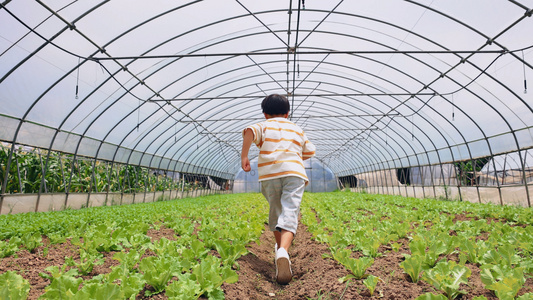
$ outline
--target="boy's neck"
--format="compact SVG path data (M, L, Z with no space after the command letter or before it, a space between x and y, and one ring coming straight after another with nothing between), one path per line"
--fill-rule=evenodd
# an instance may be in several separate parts
M272 115L264 113L265 119L279 118L283 118L287 119L289 114L290 113L284 114L280 114Z

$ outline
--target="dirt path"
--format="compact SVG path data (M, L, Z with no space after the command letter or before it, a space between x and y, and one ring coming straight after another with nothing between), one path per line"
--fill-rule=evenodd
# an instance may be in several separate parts
M283 286L275 283L274 246L274 240L273 235L266 226L259 245L254 243L247 249L251 252L238 260L240 266L238 282L230 285L222 285L227 299L276 299L280 300L309 299L325 300L332 299L413 299L420 295L430 292L436 294L442 294L423 280L413 284L400 267L400 263L404 258L403 253L409 253L408 240L404 239L397 241L402 244L398 252L391 251L391 247L383 246L378 251L385 254L375 259L374 263L366 272L381 278L372 297L362 280L352 280L348 283L340 283L338 279L347 275L349 271L332 259L321 256L329 253L327 246L314 241L306 226L300 224L297 235L292 246L289 251L294 277L290 284ZM480 279L480 270L476 265L466 264L472 271L472 275L469 280L469 285L464 285L460 287L468 293L455 299L462 300L472 299L477 296L485 296L488 300L497 299L493 292L485 289ZM533 278L529 278L519 294L533 291ZM457 261L457 254L451 254L448 259Z
M411 299L413 294L421 294L425 290L432 290L430 286L424 283L414 284L406 281L403 273L398 264L402 256L398 253L391 254L385 259L378 258L368 272L385 280L379 283L372 298L361 280L341 284L338 279L348 274L344 267L333 260L321 256L330 253L326 245L313 241L312 236L301 223L292 246L289 251L294 277L292 282L288 285L283 286L275 283L274 246L274 239L272 234L266 226L259 245L253 244L249 249L251 253L238 259L240 265L239 280L236 284L222 286L226 294L226 299L370 299ZM395 281L399 284L390 284Z

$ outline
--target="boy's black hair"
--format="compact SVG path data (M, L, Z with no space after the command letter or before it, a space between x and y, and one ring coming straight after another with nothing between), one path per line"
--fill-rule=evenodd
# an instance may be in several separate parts
M261 106L263 113L270 115L282 115L287 114L290 110L290 104L287 98L281 95L277 94L273 94L264 98L262 102Z

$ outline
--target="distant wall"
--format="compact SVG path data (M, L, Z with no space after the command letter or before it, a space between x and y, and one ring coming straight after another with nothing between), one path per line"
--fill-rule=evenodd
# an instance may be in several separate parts
M124 193L93 193L89 194L85 193L72 193L67 195L63 193L53 194L17 194L4 195L1 205L1 214L10 214L33 212L38 212L55 211L67 209L79 209L88 207L122 205L162 201L185 198L196 197L214 194L227 194L232 192L207 189L199 189L187 192L174 191L164 191L145 193L128 194Z
M474 203L490 203L498 205L514 205L524 207L531 207L530 199L533 195L533 185L504 186L498 187L481 187L472 186L468 187L448 186L415 186L399 185L397 186L371 186L364 188L351 188L352 191L376 194L399 195L418 198L431 198L456 201L468 201Z

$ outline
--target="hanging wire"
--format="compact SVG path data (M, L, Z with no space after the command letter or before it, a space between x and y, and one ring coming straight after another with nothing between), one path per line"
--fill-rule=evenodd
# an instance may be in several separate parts
M79 99L78 95L79 87L79 76L80 62L81 58L79 56L78 58L78 62L77 75L76 86L75 95L75 99Z
M137 110L137 115L138 117L136 129L137 129L137 133L139 131L140 121L140 109L142 105L141 102L140 98L139 100L139 106Z
M452 121L454 121L454 106L455 108L454 101L454 94L450 95L452 96Z
M527 87L526 72L525 63L524 52L522 49L521 53L522 51L523 67L524 84L524 94L527 94Z

